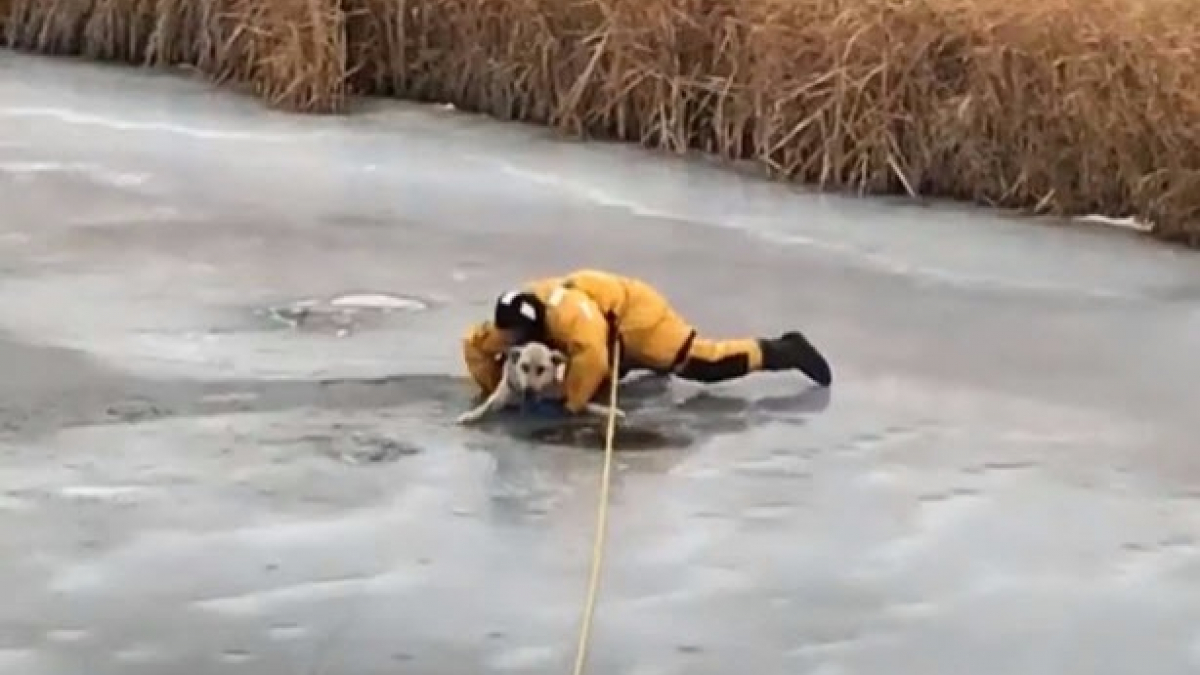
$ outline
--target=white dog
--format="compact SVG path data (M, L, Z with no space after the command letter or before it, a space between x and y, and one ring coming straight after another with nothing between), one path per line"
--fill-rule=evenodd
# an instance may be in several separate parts
M509 349L505 355L502 379L496 388L480 405L458 417L458 423L463 424L477 421L490 412L499 411L523 397L538 400L559 400L563 399L562 386L566 376L567 359L564 354L540 342L531 342ZM610 406L589 403L586 408L587 413L600 416L608 416ZM620 420L625 417L624 412L617 408L615 414Z

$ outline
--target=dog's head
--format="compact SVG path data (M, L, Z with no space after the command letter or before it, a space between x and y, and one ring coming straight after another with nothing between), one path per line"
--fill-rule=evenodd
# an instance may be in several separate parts
M510 380L514 388L527 396L535 396L547 392L562 382L565 374L566 358L564 354L539 342L530 342L523 345L512 347L508 353Z

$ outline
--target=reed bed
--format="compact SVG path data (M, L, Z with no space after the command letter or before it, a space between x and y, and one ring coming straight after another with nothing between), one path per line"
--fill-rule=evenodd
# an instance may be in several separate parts
M695 149L757 163L772 175L829 189L945 197L1048 214L1134 216L1153 223L1156 236L1200 246L1200 1L1177 0L0 0L0 36L14 48L150 65L191 64L216 80L245 83L276 107L303 112L339 112L351 93L443 102L502 118L551 125L572 135L629 141L677 152Z
M218 82L234 82L248 87L275 108L306 112L339 112L345 102L346 34L342 9L339 0L0 0L0 37L5 45L20 50L150 66L191 66Z

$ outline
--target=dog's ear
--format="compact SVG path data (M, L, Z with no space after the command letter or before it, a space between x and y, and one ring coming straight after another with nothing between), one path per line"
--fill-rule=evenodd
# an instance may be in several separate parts
M515 346L508 349L506 353L506 357L508 361L514 363L518 361L522 353L522 348L518 346Z

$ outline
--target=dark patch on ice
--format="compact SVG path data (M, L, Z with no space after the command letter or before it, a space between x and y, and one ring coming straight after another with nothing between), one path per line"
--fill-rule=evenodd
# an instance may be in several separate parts
M742 433L752 426L766 422L802 425L811 415L826 410L830 400L829 390L818 388L803 389L791 395L749 399L734 395L703 391L682 402L676 403L670 398L668 378L651 377L639 380L622 389L621 407L629 415L625 421L618 422L615 431L614 447L619 452L630 452L687 448L702 439L723 435ZM502 412L480 426L501 426L505 433L519 439L540 444L594 450L604 450L607 419L589 416L567 417L524 415L518 410Z
M398 460L402 458L418 454L421 448L408 442L374 434L356 432L345 436L308 437L321 443L325 454L345 463L355 465L384 463Z
M123 401L119 401L108 406L105 411L106 416L112 421L133 423L161 418L169 414L169 410L163 406L142 398L131 398Z
M602 421L589 421L587 422L567 422L536 427L529 432L529 438L543 444L574 447L591 450L605 450L606 423ZM615 428L614 443L614 451L625 452L687 447L692 444L694 439L677 431L641 426L620 425Z

